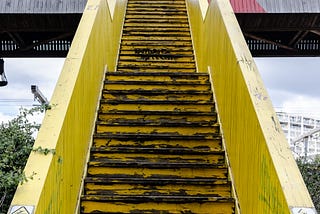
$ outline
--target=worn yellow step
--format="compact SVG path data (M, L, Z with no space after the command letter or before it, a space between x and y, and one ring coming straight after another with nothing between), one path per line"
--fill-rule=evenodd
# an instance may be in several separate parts
M86 195L149 195L174 195L199 196L199 194L211 197L230 197L230 185L227 181L225 184L210 184L200 185L191 183L186 180L185 183L180 183L176 184L172 182L164 184L156 181L153 183L141 183L143 182L142 178L140 183L131 183L127 181L125 183L121 182L110 183L112 182L100 182L90 181L86 180L85 187L86 191Z
M186 134L197 135L195 134L200 134L219 133L219 126L214 125L208 126L186 126L182 127L173 125L168 123L163 123L163 125L144 125L134 124L130 123L125 125L111 124L106 124L102 122L98 122L100 123L97 123L96 132L99 133L120 133L124 132L133 133L177 133L182 135Z
M149 8L139 8L139 10L137 10L133 8L127 8L126 15L142 15L147 16L160 15L169 17L174 17L178 15L185 16L187 16L187 10L182 8L180 9L173 9Z
M195 84L198 84L209 83L209 77L207 74L201 73L176 73L172 72L168 73L163 72L159 73L134 72L107 72L106 75L106 80L111 81L160 81L164 83L171 82L175 82L179 83L182 82L184 83L189 81Z
M212 166L208 164L204 164L186 165L177 163L169 168L168 164L163 163L163 164L144 163L134 162L133 163L127 162L112 162L110 161L106 163L96 162L89 162L87 172L89 176L102 176L118 175L137 176L143 178L158 176L172 176L173 180L175 177L180 178L188 178L205 177L209 177L217 179L226 179L228 173L226 167L222 165L220 166Z
M153 54L145 53L141 52L143 53L137 53L136 55L132 56L126 56L120 55L119 59L123 62L121 65L130 65L133 63L140 63L144 66L145 66L152 64L150 63L158 65L159 63L163 64L164 63L190 63L194 61L194 60L193 56L186 56L168 53L162 53L158 54L158 53ZM148 61L147 65L146 64Z
M168 15L163 13L147 14L139 14L138 11L137 10L137 14L133 14L132 12L127 14L126 16L126 20L129 19L133 19L148 20L150 18L155 19L153 18L160 19L177 19L175 20L186 19L187 21L187 17L186 13L181 14L176 14Z
M144 41L148 40L148 42L155 41L153 42L159 41L164 42L169 41L167 42L184 41L190 41L188 37L188 36L183 35L181 36L160 36L144 35L123 35L122 40L125 41Z
M140 35L147 34L145 33L150 33L150 35L157 34L162 34L162 35L167 32L168 33L167 36L176 35L174 34L183 35L191 35L190 33L190 29L187 27L173 28L172 26L162 27L156 27L158 26L152 27L147 27L149 28L144 27L132 26L125 26L123 30L123 35L126 35L130 33L134 33Z
M94 134L93 146L98 148L101 147L132 147L155 148L161 148L165 149L169 148L178 149L190 149L196 151L222 151L221 136L206 137L210 139L204 139L205 137L200 138L199 136L195 137L182 137L179 139L176 138L171 140L170 136L161 136L161 137L154 135L149 135L150 137L148 139L148 135L142 136L129 135L123 136L108 135Z
M191 64L184 66L183 67L183 63L176 64L174 63L169 64L163 63L158 63L155 65L148 65L148 63L146 63L142 66L141 66L138 64L133 63L131 64L120 64L118 65L118 69L122 71L142 71L159 72L163 71L164 72L172 71L174 72L181 71L185 72L189 71L191 72L195 72L195 66Z
M169 68L171 67L163 68L139 68L141 69L137 68L119 67L118 66L119 71L128 72L132 71L147 72L179 72L187 72L194 73L195 71L195 69L193 68Z
M187 91L191 91L200 90L198 91L210 90L210 84L189 84L183 83L181 84L177 83L157 84L150 83L144 82L146 83L137 84L136 82L132 82L126 81L128 82L110 81L105 81L104 88L106 90L174 90Z
M195 104L191 105L189 104L185 105L181 104L172 105L164 104L163 105L157 104L133 104L135 103L129 104L103 104L103 102L100 109L103 111L115 112L120 111L148 111L152 114L152 111L161 111L166 112L170 111L170 112L174 111L179 112L194 112L198 111L207 112L213 112L213 108L212 104L199 104L195 105Z
M147 0L132 0L134 1L130 1L130 3L137 4L137 3L142 4L147 4L151 6L151 5L156 4L154 5L165 4L174 4L176 5L180 4L181 5L185 5L185 1L181 0L149 0L151 1Z
M140 22L147 23L164 23L168 24L173 23L184 23L184 24L188 23L188 21L187 17L175 18L173 18L169 16L160 16L160 18L156 16L155 17L151 16L149 16L142 19L138 17L126 17L125 22L126 23L132 22L135 23L142 23Z
M145 46L153 47L154 46L160 46L163 48L164 45L167 48L176 47L180 48L188 46L188 47L191 46L192 48L192 44L191 41L174 41L176 42L168 41L164 41L155 43L154 41L128 41L124 40L126 41L122 41L121 45L122 49L124 46L138 47Z
M171 47L173 48L168 48L164 49L163 47L132 47L130 48L122 47L120 51L120 57L125 56L135 56L138 54L147 53L151 54L154 52L167 53L171 54L176 55L186 56L194 58L193 54L193 50L190 48L177 48Z
M130 8L138 8L142 7L149 8L159 8L163 9L174 8L186 8L186 7L185 3L180 1L169 3L165 1L145 1L128 1L127 7Z
M115 203L112 201L96 200L92 197L91 200L84 200L82 207L82 213L119 213L130 214L134 213L141 214L152 214L156 213L175 214L187 213L208 214L229 214L234 213L233 204L233 200L212 200L208 202L204 201L200 203L195 202L185 203L174 203L158 202L138 203L132 202L134 203L126 202L128 201Z
M165 113L160 112L159 114L150 115L149 113L144 114L140 112L131 113L131 114L123 112L121 113L115 113L104 112L100 111L98 117L99 121L105 121L111 123L116 123L128 121L138 122L141 121L166 121L177 122L182 121L186 123L190 123L190 124L195 122L201 124L212 124L217 122L217 117L215 113L204 115L206 114L200 115L185 115L183 114L177 115Z
M122 91L118 90L114 91L111 90L107 91L106 89L103 93L102 97L103 99L112 100L146 100L155 101L166 100L171 101L178 100L182 101L186 100L198 102L204 101L207 102L212 100L212 95L207 93L191 93L190 91L190 95L187 93L183 94L173 93L153 93L143 92L137 93L137 90L133 91L126 91L128 90ZM133 92L131 93L125 93L127 92ZM166 92L171 92L169 91L163 91Z
M124 27L146 27L144 28L151 27L164 27L166 28L171 27L178 28L183 27L187 27L190 25L187 23L155 23L141 22L133 23L129 22L125 22L124 25Z

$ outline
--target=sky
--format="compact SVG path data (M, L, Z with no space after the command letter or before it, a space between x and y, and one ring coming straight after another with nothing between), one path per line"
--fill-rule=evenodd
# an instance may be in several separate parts
M320 118L320 57L316 58L254 58L258 68L276 111L284 111L290 113L300 114L317 118ZM41 58L33 58L19 59L9 58L5 59L5 71L9 84L5 87L0 87L0 123L5 122L13 118L17 114L20 107L31 107L38 103L34 101L33 96L30 89L31 85L37 85L43 94L50 100L53 91L63 65L64 59L60 58L45 59ZM41 121L42 116L36 119Z

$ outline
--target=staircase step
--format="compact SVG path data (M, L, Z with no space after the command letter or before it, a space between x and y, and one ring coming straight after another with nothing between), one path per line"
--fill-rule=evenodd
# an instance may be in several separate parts
M190 36L190 29L187 27L182 27L178 29L176 28L165 28L151 27L145 28L147 27L128 27L128 26L123 29L123 34L135 33L137 34L141 33L142 34L152 33L157 34L166 34L164 33L173 34L189 34Z
M143 4L152 5L167 4L165 5L170 4L181 5L185 5L185 1L179 0L154 0L150 1L142 0L133 0L135 1L131 1L130 3L135 4Z
M128 8L127 7L126 15L132 15L130 16L141 15L146 17L151 16L160 16L173 17L173 18L177 16L186 16L187 18L187 10L181 9L170 9L152 8L153 9L145 8L139 8L139 10Z
M168 196L172 195L177 196L193 197L196 196L219 197L230 197L230 183L216 185L214 184L201 185L195 184L190 184L189 182L176 184L172 183L160 184L156 181L153 183L148 183L148 184L140 182L141 183L118 183L104 183L88 182L86 179L85 184L86 191L85 194L88 195L107 195L120 196L118 195L127 196L133 196L137 195L148 196ZM144 178L140 180L145 180ZM201 194L198 193L201 191Z
M135 184L140 185L138 184L152 185L156 184L157 185L167 185L165 184L177 185L181 184L182 185L186 184L189 185L201 185L205 186L214 185L223 185L230 184L230 182L225 179L215 179L210 177L192 178L181 178L169 176L165 176L145 177L121 175L117 175L116 177L108 176L110 177L88 177L85 179L85 183L89 183L106 185L111 184Z
M124 81L161 81L166 83L167 82L178 82L183 81L181 82L192 81L201 81L197 83L209 83L209 78L208 74L204 73L193 73L187 72L189 73L177 72L160 72L156 73L140 72L122 72L116 71L118 72L107 72L106 75L106 80L113 81L119 81L117 80Z
M156 41L158 42L151 41L145 40L147 41L132 41L126 40L121 42L122 47L121 45L122 49L124 46L142 47L142 48L147 47L151 48L152 47L162 47L164 46L169 49L174 48L185 48L187 47L192 48L192 43L189 41L174 41L176 42L168 41L160 41L162 42Z
M127 134L128 135L120 137L116 135L106 134L95 134L94 136L93 147L95 148L108 149L110 146L110 149L114 148L123 147L147 148L151 149L188 150L193 150L194 152L198 152L209 151L218 152L222 151L222 145L220 136L212 136L211 139L202 139L194 137L187 136L179 138L177 137L161 136L162 139L152 135L146 136L148 135L141 136L137 138L136 135L131 136Z
M163 148L155 147L155 144L154 147L130 146L121 146L99 147L92 147L90 151L91 151L92 154L102 154L100 155L113 153L140 154L152 154L181 155L220 155L224 154L224 150L215 151L210 149L210 147L200 148L181 148L177 147L173 148L167 148L169 147Z
M153 115L147 114L139 114L139 112L137 112L133 114L128 114L119 112L111 113L107 112L105 113L100 111L98 117L98 121L103 121L108 123L121 124L128 123L126 124L133 123L141 123L139 124L145 123L158 124L169 123L176 124L183 123L189 125L195 124L202 125L211 125L216 123L217 122L217 118L215 114L211 116L205 115L199 115L191 116L193 115L187 116L188 115L160 114Z
M223 165L201 164L195 164L177 163L173 164L161 163L139 162L129 162L111 161L106 162L89 162L87 172L88 176L107 177L111 175L113 176L121 174L126 174L130 176L150 177L151 176L169 176L186 178L203 177L209 177L217 179L227 179L228 171L227 167Z
M150 125L140 125L131 124L123 125L113 124L109 125L105 125L102 123L97 123L96 131L99 135L100 133L121 134L129 133L142 134L146 134L150 133L157 134L177 134L184 135L188 134L197 135L205 135L219 133L219 127L218 125L206 126L200 126L196 127L188 126L183 127L179 126L174 126L170 123L171 126L168 124L162 126Z
M194 123L205 124L213 124L217 122L217 118L216 113L213 113L193 115L189 114L189 115L181 113L182 114L174 114L162 112L155 114L152 115L148 113L145 114L140 112L132 112L128 113L124 112L116 112L112 113L99 111L98 120L101 121L105 121L111 123L118 123L134 121L140 122L145 121L143 122L161 121L159 122L165 121L169 121L175 123L180 122L184 122L188 124Z
M193 104L198 103L196 104L207 103L212 102L210 95L202 94L196 95L198 94L190 95L189 100L186 100L187 96L186 94L185 96L174 94L169 94L165 95L161 94L160 95L154 94L129 94L123 93L117 94L114 92L110 92L108 93L103 93L103 95L102 100L103 100L111 104L126 101L126 103L132 103L137 102L137 104L151 102L154 104L163 104L164 102L170 104L173 102L180 102L180 104Z
M139 141L154 140L187 140L185 141L194 140L211 140L220 139L219 135L215 133L207 134L187 135L183 135L176 133L124 133L118 134L108 133L98 133L93 136L96 138L114 139L123 140L135 140Z
M210 84L199 84L187 83L171 82L162 83L158 83L155 81L144 82L142 81L137 82L135 81L112 81L106 80L105 82L104 89L107 90L148 90L152 91L165 90L178 91L176 90L185 91L200 91L209 90L210 88Z
M167 197L139 197L135 198L127 197L115 197L115 202L110 200L110 197L103 198L99 200L99 197L88 196L86 197L82 197L83 203L81 208L81 212L85 214L88 213L114 213L133 214L148 214L155 213L172 214L191 213L204 214L208 214L208 210L210 210L210 214L234 213L234 207L233 209L234 200L231 198L207 197L202 198L200 197L190 198L186 198L186 200L182 199L186 197L176 197L175 200L171 200Z
M196 154L197 155L189 154L165 154L159 153L161 154L155 153L146 154L136 153L126 153L122 152L116 153L109 153L107 152L101 153L100 150L97 152L92 152L90 158L90 163L98 163L102 164L103 162L107 167L109 163L121 163L126 162L126 165L139 164L144 163L142 164L152 165L161 163L161 167L163 165L167 166L172 165L176 166L179 162L180 165L194 165L198 164L209 165L218 164L225 165L224 153L208 154L200 154L202 155Z
M106 102L105 104L103 100L101 102L100 110L105 112L107 111L111 113L113 112L126 111L132 112L135 111L139 111L150 112L150 114L152 114L159 111L164 112L187 112L191 113L199 111L204 112L214 112L214 110L213 103L201 104L180 104L179 102L173 103L170 105L167 103L162 103L164 104L159 103L155 104L149 103L143 103L139 104L131 103L111 103L113 104Z
M173 19L172 17L160 16L161 17L154 16L150 16L142 19L138 17L130 17L132 18L127 17L125 20L125 23L163 23L167 24L176 23L180 24L185 23L183 24L188 24L188 19L187 21L186 17L176 18Z
M136 53L133 55L127 55L121 54L118 59L123 61L121 62L125 62L130 64L135 63L143 63L147 61L147 62L152 63L159 63L159 62L163 63L167 62L170 63L174 62L175 63L181 63L185 62L186 63L190 63L194 61L194 59L192 55L174 54L170 53L170 51L163 52L158 53L151 50L142 51L136 50Z

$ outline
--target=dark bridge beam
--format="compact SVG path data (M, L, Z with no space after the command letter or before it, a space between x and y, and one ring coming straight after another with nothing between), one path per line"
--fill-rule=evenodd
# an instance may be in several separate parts
M0 57L65 57L68 51L82 14L77 14L0 14Z
M230 0L235 11L236 16L243 32L249 48L253 56L271 57L276 56L320 56L320 0L305 1L301 0L290 0L286 1L272 0ZM87 0L11 0L9 1L0 1L0 57L65 57L67 53L75 33Z

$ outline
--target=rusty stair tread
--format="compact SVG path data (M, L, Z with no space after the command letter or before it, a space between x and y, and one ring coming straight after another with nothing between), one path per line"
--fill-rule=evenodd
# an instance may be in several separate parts
M146 90L142 89L130 90L119 90L113 89L115 90L109 89L105 89L104 88L103 93L110 94L114 94L118 95L123 94L129 94L148 95L168 95L172 94L177 95L193 95L191 94L200 95L211 95L211 93L207 91L203 90L188 90L184 91L176 90L168 90L164 89L154 90ZM165 82L164 84L166 84Z
M187 127L189 126L197 128L204 127L214 127L219 125L215 122L209 121L195 121L175 120L166 119L162 120L153 120L149 119L151 120L113 120L109 122L110 121L97 121L96 123L97 125L118 126L151 126L155 127L159 126L176 127Z
M167 72L155 73L137 72L126 72L117 71L113 72L106 72L106 76L110 75L113 76L172 76L183 77L188 78L192 76L193 77L204 76L208 77L208 74L206 73L198 73L180 72Z
M125 27L123 30L123 32L124 34L130 32L138 32L136 33L142 32L140 33L148 32L161 33L165 32L180 33L188 33L190 36L190 29L187 27L176 29L178 28L160 28L156 27L152 28L138 27Z
M146 8L142 9L140 7L139 11L129 8L127 8L127 10L126 14L129 15L133 15L131 16L137 15L150 16L154 16L154 15L158 16L160 15L168 17L183 16L187 16L187 10L173 9L158 9L160 8L154 9L150 9Z
M134 146L136 147L130 146L107 146L105 147L93 147L89 150L93 153L130 153L141 154L145 153L150 154L190 154L197 155L201 154L205 155L212 154L210 155L219 154L224 154L225 150L213 150L209 147L195 148L181 148L177 147L171 148L173 147L166 148L152 147Z
M123 80L115 81L105 80L104 83L107 84L117 84L134 85L141 85L145 86L150 85L172 85L187 86L192 85L196 86L201 85L210 86L210 84L209 82L201 83L197 83L190 81L182 82L178 82L172 81L172 82L154 81L144 81L126 80L127 81ZM142 88L141 90L143 90Z
M149 40L143 41L131 41L125 40L127 41L122 41L122 47L127 46L143 47L148 46L152 47L153 46L158 46L156 47L162 46L160 47L165 46L168 48L173 48L171 47L178 48L184 48L188 47L192 49L192 43L189 41L174 41L176 42L168 41L163 41L160 43L161 42L147 41Z
M99 124L133 124L137 125L146 124L154 125L152 124L165 125L169 125L171 124L175 126L178 125L182 125L186 124L188 126L193 126L191 125L199 126L203 125L208 126L217 123L216 117L214 117L203 119L202 117L198 120L196 116L196 119L184 118L172 118L172 114L171 116L163 117L165 116L156 117L150 118L152 117L146 117L142 115L137 115L137 117L130 119L124 117L129 115L126 115L122 117L121 118L120 114L116 114L117 118L111 117L111 115L109 115L110 118L101 120L97 120L98 125Z
M145 107L150 106L155 106L156 109L156 105L161 105L163 107L167 106L166 105L175 106L177 107L173 109L176 111L184 111L184 109L190 109L191 112L195 107L193 106L211 106L214 104L213 101L196 101L184 100L186 101L178 100L148 100L144 99L136 100L127 100L121 99L119 100L101 99L100 102L101 105L109 105L115 107L118 105L124 104L131 105L144 105ZM190 108L188 108L188 105L190 105ZM159 106L158 106L159 110L161 110ZM168 111L173 111L169 109L168 109ZM108 108L106 107L101 107L104 108Z
M130 139L139 140L148 140L152 139L163 140L163 139L168 140L186 140L184 141L192 140L221 139L221 138L220 134L216 133L207 134L189 135L185 135L169 133L127 133L123 132L118 134L110 133L94 133L94 138L116 139L122 139L126 140Z
M140 168L167 169L173 169L180 168L178 169L186 168L193 169L191 168L204 169L223 169L227 170L225 163L215 163L215 164L203 162L199 163L189 162L180 160L180 162L175 161L173 162L168 161L156 162L145 160L146 161L140 160L124 160L114 159L116 160L105 158L107 159L101 159L100 161L96 160L92 160L88 162L88 168L93 167L98 167L119 168Z
M181 0L154 0L150 1L144 0L132 0L134 1L130 1L130 3L134 3L147 4L151 6L151 8L154 4L158 5L156 4L173 4L177 5L175 4L185 5L185 1Z
M101 110L100 108L99 113L118 114L131 114L148 115L152 114L157 115L190 115L194 116L201 115L216 115L216 112L212 111L208 112L208 111L199 112L201 111L165 111L157 110L147 111L143 111L135 110L137 111L131 110L122 110L108 111L104 111L102 108Z
M98 183L107 184L118 183L139 184L155 184L155 183L159 185L172 184L186 184L207 185L222 185L227 184L228 186L231 182L226 179L221 179L208 177L198 178L180 178L167 176L157 177L156 178L152 177L144 177L120 175L117 175L113 177L109 176L110 177L86 177L85 180L86 183Z
M125 22L138 22L138 23L142 22L146 23L150 22L159 23L188 23L188 21L187 17L175 17L175 18L168 16L149 16L145 17L142 19L138 17L132 16L134 17L127 17L125 20Z
M230 203L234 203L234 199L231 197L221 197L199 196L189 196L187 197L183 195L184 196L139 196L141 195L129 196L125 195L123 196L119 195L115 196L111 195L104 196L98 195L94 196L90 195L92 196L82 196L83 201L84 200L99 201L124 201L129 203L132 202L138 203L138 202L142 203L151 202L151 201L156 202L181 203L202 202L211 202Z
M147 67L143 68L133 67L133 68L122 66L124 67L119 68L119 71L123 71L125 72L132 71L136 71L153 72L171 72L169 71L175 72L179 71L184 72L188 72L193 73L195 72L195 68L169 68L171 67L163 68L149 68Z
M218 152L224 151L222 147L222 143L221 139L198 140L182 139L179 140L175 139L171 140L169 139L165 140L161 140L151 139L147 140L125 139L107 139L95 137L93 144L92 149L105 149L108 151L113 149L111 148L137 148L139 151L139 148L143 149L158 150L156 151L168 150L172 151L178 150L182 150L188 153L187 151L194 150L194 154L200 153L206 151Z

